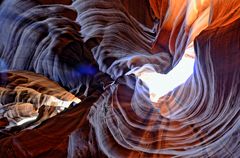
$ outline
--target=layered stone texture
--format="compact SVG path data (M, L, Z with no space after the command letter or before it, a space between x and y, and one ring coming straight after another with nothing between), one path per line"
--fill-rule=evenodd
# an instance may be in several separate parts
M240 2L236 0L191 0L154 0L146 1L94 0L56 1L40 0L36 1L30 0L2 0L0 7L0 17L1 21L0 36L0 87L0 155L8 157L135 157L238 157L240 153L240 114L240 86L240 16ZM195 64L193 73L187 81L159 99L157 103L153 103L150 99L148 87L135 75L136 71L149 71L161 73L167 73L180 61L185 51L188 47L194 47ZM19 119L26 116L37 116L38 120L17 127ZM68 107L64 103L71 107L57 114L58 107Z

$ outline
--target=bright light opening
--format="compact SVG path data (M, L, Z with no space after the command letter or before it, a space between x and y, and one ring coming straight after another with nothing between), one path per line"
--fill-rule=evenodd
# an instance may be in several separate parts
M178 64L167 74L162 74L154 72L141 72L141 74L137 76L148 86L150 95L150 98L152 102L156 102L160 99L159 98L165 95L172 90L183 83L190 77L193 72L194 62L194 50L192 46L185 51L184 55Z

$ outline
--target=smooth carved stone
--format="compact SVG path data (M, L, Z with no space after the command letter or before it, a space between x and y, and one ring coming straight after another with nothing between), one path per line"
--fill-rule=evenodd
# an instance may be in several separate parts
M1 50L0 59L6 64L8 69L13 70L27 70L42 74L55 81L69 90L75 93L78 93L82 86L88 87L89 82L98 69L90 51L85 47L79 34L80 26L74 21L77 14L71 7L64 5L57 4L53 5L39 5L32 1L22 1L16 0L15 2L11 1L4 1L2 5L1 4L0 16L2 20L1 24L0 35L2 39L0 43ZM92 72L85 71L86 67Z
M70 4L69 0L60 2L47 0L36 1L32 0L6 0L1 2L0 11L1 26L0 31L0 85L0 154L9 157L112 157L116 158L129 157L182 157L186 158L195 157L231 157L238 158L240 154L240 105L240 72L239 68L240 18L240 0L191 0L150 0L149 3L156 18L158 18L153 28L148 28L133 17L139 17L137 11L127 8L135 3L138 8L137 0L129 2L117 0L75 0ZM139 70L166 73L176 66L181 59L187 47L195 47L192 55L195 59L194 72L187 81L159 99L157 103L151 103L148 87L133 73ZM6 131L6 127L18 122L21 117L35 116L39 116L37 122L38 126L31 129L22 128ZM68 91L85 96L81 103L57 115L55 107L69 105L76 97ZM4 73L13 69L18 71ZM21 72L28 69L33 72ZM43 73L44 77L34 73ZM60 86L51 81L59 82ZM147 3L142 1L138 4Z
M36 117L35 122L30 124L35 126L47 118L55 116L58 113L69 107L73 103L79 103L81 100L74 96L74 95L67 91L56 83L39 74L31 72L23 71L10 71L6 73L2 72L1 74L5 74L6 78L4 82L0 84L0 118L2 119L7 117L9 124L8 128L18 125L20 121L29 118ZM44 112L47 109L49 109L48 113Z

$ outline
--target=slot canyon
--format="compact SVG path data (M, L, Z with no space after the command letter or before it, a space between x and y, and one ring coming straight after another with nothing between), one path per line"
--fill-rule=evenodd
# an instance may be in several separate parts
M74 158L173 158L240 158L240 0L235 0L0 0L0 158L29 158L34 157L59 158L63 157Z

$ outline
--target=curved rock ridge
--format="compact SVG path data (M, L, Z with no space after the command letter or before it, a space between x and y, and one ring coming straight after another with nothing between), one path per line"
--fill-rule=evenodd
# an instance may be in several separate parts
M0 48L1 52L0 57L3 60L10 70L28 70L40 73L59 83L71 91L77 93L83 85L87 85L92 77L97 71L98 69L89 50L85 47L79 34L80 26L74 21L77 14L71 7L59 4L40 5L33 1L27 0L29 1L13 0L15 1L4 1L2 5L1 4L0 16L2 20L1 23L0 35L3 40L1 41Z
M110 1L104 0L77 0L71 5L78 11L77 21L81 27L80 33L83 37L84 42L89 42L96 41L92 46L92 52L95 59L98 63L100 70L110 75L114 80L121 76L134 69L137 69L142 66L151 63L152 67L158 72L164 72L170 64L171 60L168 53L162 52L151 54L151 46L154 40L155 34L154 30L149 29L141 24L129 14L119 0Z
M212 12L212 8L210 0L197 0L189 1L185 0L175 1L171 0L167 1L161 0L160 1L154 0L150 0L151 7L152 7L155 14L160 20L161 22L158 27L158 33L154 42L152 49L153 52L165 51L171 54L172 60L170 69L174 67L181 59L182 55L186 48L192 45L193 41L197 35L209 25L211 10Z
M193 42L196 53L196 60L193 74L186 83L177 88L166 96L160 99L158 103L154 104L149 100L148 92L141 82L132 82L124 81L119 84L117 82L106 91L91 110L89 114L89 118L90 122L94 128L99 148L109 157L156 157L160 156L173 157L238 157L239 153L239 116L239 108L238 103L239 93L238 89L239 81L238 59L239 45L239 14L234 14L239 12L239 7L235 7L238 1L230 1L226 7L232 6L231 16L227 15L222 18L215 19L216 8L218 8L221 1L212 3L209 1L193 1L189 4L187 1L177 2L169 1L168 13L164 18L162 25L159 25L159 31L156 40L153 50L162 51L171 54L172 58L172 67L180 60L186 47ZM124 66L115 66L116 61L123 61L124 58L116 52L115 40L125 35L120 34L109 36L105 36L116 30L121 31L121 27L113 27L117 23L112 24L107 21L109 18L118 20L118 16L112 15L118 10L112 11L115 3L107 1L93 3L82 1L77 1L78 9L78 21L82 28L81 32L86 41L91 38L100 38L100 45L105 44L111 48L93 49L94 57L98 61L101 70L111 74L112 78L116 78L123 74L122 70L129 62L125 62ZM103 59L118 56L105 69L101 69ZM141 62L142 56L135 60L143 67L145 62ZM125 30L131 29L132 25L125 25ZM137 40L134 46L143 46ZM154 63L149 62L150 68L154 69ZM130 60L134 55L126 53ZM112 42L107 43L103 40L108 39ZM82 151L78 145L76 151ZM123 44L118 39L118 46ZM178 5L177 11L172 7ZM131 31L130 39L135 32ZM229 18L228 22L223 21ZM223 39L227 41L225 45ZM156 45L160 48L154 48ZM131 69L135 69L134 65ZM131 47L127 45L125 47Z
M186 82L167 95L161 98L158 103L152 104L148 95L148 91L141 81L137 81L134 87L130 86L124 82L111 86L102 96L91 110L89 114L90 122L94 128L97 141L101 150L109 157L213 157L238 157L240 153L239 147L240 117L240 110L239 101L240 93L239 89L240 84L239 57L239 45L234 42L239 41L239 34L240 18L229 25L209 31L202 32L195 40L196 59L194 73ZM228 44L222 44L222 39L228 39ZM212 32L219 31L214 34Z
M31 122L31 124L25 124L25 126L35 126L50 117L52 117L70 106L70 104L78 104L81 100L74 96L74 95L67 91L57 84L43 76L32 72L22 71L9 71L5 73L2 71L0 76L5 76L5 81L1 80L0 87L0 120L8 119L8 125L5 129L22 124L26 121L23 120L31 119L36 122Z
M131 16L120 0L74 0L72 3L66 0L59 2L52 0L25 1L17 0L10 1L4 0L0 6L0 15L2 27L0 29L0 61L0 104L0 127L6 127L8 122L16 123L19 116L40 116L40 125L31 129L27 129L20 132L0 130L0 156L11 157L110 157L118 158L129 157L181 157L185 158L196 157L229 157L238 158L240 154L240 69L240 0L234 0L177 0L149 0L152 10L158 20L153 28L148 28ZM167 73L178 63L188 47L194 47L195 64L193 73L187 81L153 103L150 99L148 87L134 74L137 70ZM56 110L47 107L65 106L79 99L72 94L79 96L83 93L86 97L80 103L41 123L46 118L55 115ZM8 69L18 70L5 73ZM21 72L28 69L33 72ZM68 90L61 87L52 81L56 82Z

